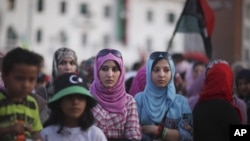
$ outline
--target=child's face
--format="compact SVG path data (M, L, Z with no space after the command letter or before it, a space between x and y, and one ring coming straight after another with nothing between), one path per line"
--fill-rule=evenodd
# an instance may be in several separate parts
M71 94L73 95L66 96L61 99L60 106L63 113L65 117L63 118L67 121L75 120L78 121L79 117L84 113L87 103L85 96L77 94Z
M24 64L18 64L14 65L11 71L7 74L3 73L2 77L6 87L8 96L13 100L16 101L20 101L29 94L31 93L35 86L38 72L38 67L36 66Z

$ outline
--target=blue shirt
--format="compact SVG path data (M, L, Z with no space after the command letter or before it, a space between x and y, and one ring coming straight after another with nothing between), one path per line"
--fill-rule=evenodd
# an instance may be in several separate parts
M192 131L188 131L184 129L184 127L186 124L192 127L193 127L192 113L189 105L185 97L181 95L178 94L177 93L173 102L169 100L168 101L166 106L168 106L168 109L165 115L166 115L166 119L163 126L172 129L176 129L179 131L180 135L180 141L189 141L193 140L192 135ZM156 123L148 116L145 110L143 110L143 104L140 99L142 98L143 93L140 93L136 95L135 99L137 103L137 107L141 126L146 125L154 125L159 123L162 121L159 121ZM152 140L150 136L143 134L143 140L147 141Z

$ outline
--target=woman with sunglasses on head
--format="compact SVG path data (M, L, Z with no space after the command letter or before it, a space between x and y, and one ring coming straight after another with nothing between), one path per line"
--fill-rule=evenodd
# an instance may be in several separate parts
M99 52L95 58L94 67L94 80L90 87L90 93L94 96L98 103L92 110L93 114L95 118L95 122L98 127L102 129L109 141L130 141L128 140L134 141L141 140L141 133L138 116L136 105L134 98L130 95L126 93L125 88L125 69L121 53L117 50L111 49L104 49Z
M137 105L141 127L142 127L143 137L142 141L150 141L154 140L161 141L167 140L176 141L192 141L192 113L186 98L180 94L176 94L176 91L174 83L174 78L175 70L174 63L170 55L166 52L152 52L146 66L146 85L144 91L136 94L135 98Z

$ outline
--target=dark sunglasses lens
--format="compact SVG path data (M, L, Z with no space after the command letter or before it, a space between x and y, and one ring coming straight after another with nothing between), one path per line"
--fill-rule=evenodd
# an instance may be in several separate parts
M166 52L155 52L150 55L150 59L154 60L155 59L161 57L168 59L170 59L170 55Z
M154 60L156 58L159 56L159 52L155 52L150 55L150 59Z
M122 55L119 51L115 50L111 50L111 53L117 57L122 58Z
M99 52L97 56L98 57L104 56L108 54L110 51L111 50L104 49L100 51Z
M98 57L104 56L108 54L109 53L111 53L117 57L122 58L122 56L120 52L116 50L102 49L104 50L99 51L99 52L97 56Z

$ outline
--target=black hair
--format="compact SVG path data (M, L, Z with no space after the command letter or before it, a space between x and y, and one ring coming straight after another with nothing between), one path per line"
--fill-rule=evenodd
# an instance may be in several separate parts
M184 54L179 53L175 53L172 55L172 59L175 60L180 61L185 59L183 55Z
M125 89L128 94L131 87L134 77L133 75L132 77L131 77L125 81Z
M235 81L237 88L238 86L239 80L241 79L245 79L247 83L250 83L250 69L243 69L237 73Z
M45 127L49 126L50 125L59 125L60 127L57 133L63 133L63 113L60 107L59 108L60 102L60 100L59 100L55 102L50 104L49 107L51 110L51 112L49 118L45 121L44 126ZM80 126L82 130L86 131L88 128L94 124L94 117L91 110L90 104L87 103L87 105L83 114L80 116L79 121L79 126ZM89 101L87 97L86 98L87 102Z
M198 61L194 61L192 69L193 69L197 66L200 66L201 65L205 67L205 64L202 62Z
M159 61L163 59L167 59L162 57L156 57L158 58L154 59L151 70L152 70L157 63Z
M139 69L142 65L142 63L140 62L135 62L132 67L132 70L136 70L134 71L138 70L139 70Z
M43 73L39 73L37 77L37 83L42 83L46 81L46 75Z
M39 57L36 53L35 53L25 49L18 47L17 47L7 52L8 53L4 56L3 60L2 69L3 73L7 74L13 69L14 65L20 64L24 64L31 65L39 67L39 62L40 64Z
M39 60L40 63L44 61L44 57L40 54L38 53L34 53L38 55L37 56Z

